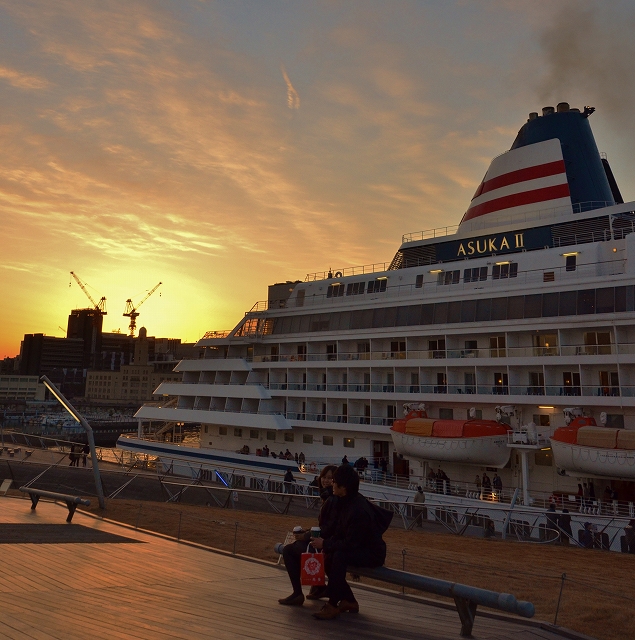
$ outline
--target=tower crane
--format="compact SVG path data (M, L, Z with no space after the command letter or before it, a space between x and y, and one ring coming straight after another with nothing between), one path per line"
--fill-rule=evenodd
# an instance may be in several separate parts
M88 291L85 284L80 279L72 270L70 274L75 280L81 289L90 301L95 309L99 315L107 315L106 306L106 298L102 296L100 299L99 303L96 303Z
M139 315L138 308L161 286L162 282L159 282L155 287L151 289L143 299L139 303L135 305L130 298L126 301L126 305L123 316L130 318L129 330L130 332L130 337L134 337L136 326L136 320Z

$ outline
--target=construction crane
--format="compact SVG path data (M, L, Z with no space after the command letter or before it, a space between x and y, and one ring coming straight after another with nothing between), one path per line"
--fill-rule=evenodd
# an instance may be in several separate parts
M81 289L90 301L95 309L99 315L107 315L106 306L106 298L102 296L100 299L99 303L96 303L88 291L85 284L80 279L72 270L70 274L75 280Z
M131 299L127 299L125 309L123 316L130 318L129 333L130 337L134 337L136 326L136 320L139 315L138 308L161 286L162 282L160 282L153 288L147 294L138 304L134 305Z
M84 355L85 359L85 365L92 368L96 366L98 346L103 323L103 316L107 315L106 306L106 298L102 296L97 304L90 294L85 284L72 270L70 273L93 306L94 313L92 315L92 327L90 335L90 351L88 352L85 345ZM67 331L65 336L69 338L69 331ZM69 329L70 331L70 317L69 319ZM86 341L85 332L83 336ZM72 283L69 282L69 288Z

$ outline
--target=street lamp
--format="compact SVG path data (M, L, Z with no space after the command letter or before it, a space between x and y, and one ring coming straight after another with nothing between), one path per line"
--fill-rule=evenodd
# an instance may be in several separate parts
M92 465L97 495L100 508L105 509L103 489L100 475L95 447L94 436L92 428L79 412L73 406L48 378L44 375L39 379L70 415L75 420L83 426L86 431L92 461Z

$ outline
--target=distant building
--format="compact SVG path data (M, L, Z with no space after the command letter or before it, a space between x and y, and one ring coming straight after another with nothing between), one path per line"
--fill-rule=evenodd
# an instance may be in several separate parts
M33 375L40 376L58 369L72 369L83 370L84 354L84 340L80 338L59 338L42 334L26 334L21 344L19 371L20 375Z
M16 375L0 375L0 401L27 400L43 401L45 398L45 386L39 382L38 376Z
M91 308L72 310L68 318L67 331L66 339L73 339L79 338L83 340L83 359L82 368L86 369L98 367L99 357L102 347L102 337L103 315L98 309Z
M183 345L179 339L159 339L147 336L147 330L142 327L139 332L139 337L134 340L134 363L121 365L118 371L92 370L87 372L85 396L87 400L140 402L152 400L154 391L163 381L178 382L182 381L182 374L172 371L181 357L192 357L195 352L193 344ZM159 360L150 361L150 354Z

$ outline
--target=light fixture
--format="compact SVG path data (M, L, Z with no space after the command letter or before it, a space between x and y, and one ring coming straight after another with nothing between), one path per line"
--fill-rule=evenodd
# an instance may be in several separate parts
M88 443L90 449L91 461L99 505L101 509L105 509L105 503L103 490L95 447L94 436L92 428L79 412L73 406L48 378L45 374L39 379L44 385L73 418L83 426L86 431Z
M433 269L435 270L430 270L429 273L434 274L441 273L444 271L441 269Z
M552 409L556 408L554 406L540 405L537 407L540 409Z
M380 276L382 277L378 277L375 279L380 280L386 280L389 278L386 276Z
M494 264L498 266L510 264L510 261L502 261L501 262L497 262Z
M617 252L617 248L614 247L612 250L614 253Z
M571 252L560 254L564 257L574 256L579 255L580 252L576 252Z

